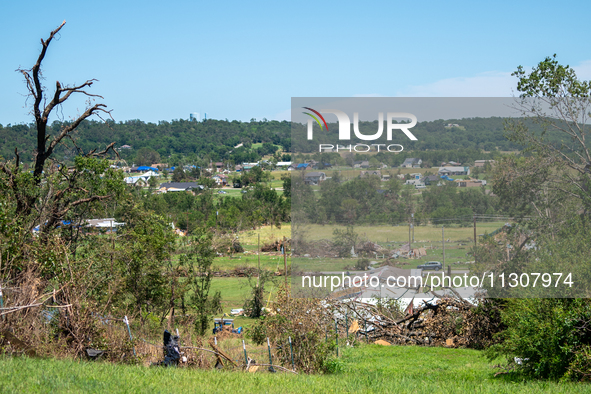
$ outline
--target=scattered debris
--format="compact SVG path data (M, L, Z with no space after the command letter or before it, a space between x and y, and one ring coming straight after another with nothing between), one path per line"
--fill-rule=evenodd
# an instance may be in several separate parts
M164 355L164 361L153 364L151 365L158 366L177 366L181 358L179 347L179 336L174 336L167 330L165 330L163 335Z
M388 342L384 340L377 340L373 343L375 344L383 346L391 346L391 343Z

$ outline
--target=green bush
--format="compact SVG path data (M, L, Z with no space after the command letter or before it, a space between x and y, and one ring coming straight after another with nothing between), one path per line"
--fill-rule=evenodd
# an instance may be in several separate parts
M588 347L591 343L591 302L587 299L514 299L508 301L502 313L502 319L507 328L500 334L502 342L486 350L490 359L500 356L507 356L510 365L514 365L516 370L529 377L549 379L558 379L563 377L579 379L584 375L576 372L580 366L590 366Z

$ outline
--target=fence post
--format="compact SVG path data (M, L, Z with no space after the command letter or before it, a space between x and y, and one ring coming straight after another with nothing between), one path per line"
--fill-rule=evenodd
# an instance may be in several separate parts
M291 337L289 337L290 352L291 358L292 368L295 372L294 360L293 355L293 349L292 344Z
M130 329L129 322L127 316L124 316L124 323L126 324L128 332L130 338L130 342L132 343L133 352L135 357L137 357L135 347L133 344L133 340L132 335Z
M345 326L346 340L346 344L348 344L348 340L349 340L348 336L349 332L348 315L348 310L346 310L345 319Z
M271 372L275 372L274 368L273 367L272 361L271 348L269 338L267 337L268 348L269 362L270 365L269 370Z
M3 298L3 294L1 284L0 286L0 308L4 308ZM2 315L2 320L4 321L6 320L6 316L4 315Z
M338 325L336 317L335 319L335 325L336 343L336 356L339 357L338 339Z
M242 343L243 341L243 346L245 361L246 366L248 367L248 359L245 345L245 341L243 339Z

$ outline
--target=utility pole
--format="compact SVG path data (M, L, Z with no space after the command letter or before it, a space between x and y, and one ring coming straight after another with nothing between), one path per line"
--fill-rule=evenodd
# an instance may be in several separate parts
M113 220L111 220L111 233L110 231L112 247L111 256L111 272L113 272L114 267L113 263L114 247L113 229Z
M414 213L412 213L411 215L412 225L411 223L412 233L412 239L413 243L415 241L414 232Z
M442 271L444 270L445 266L445 244L444 231L444 227L442 224L442 242L443 254Z
M411 221L409 217L409 256L410 258L411 249L412 251L411 242Z
M285 281L286 293L287 291L288 286L287 271L287 266L286 247L286 238L284 235L283 240L283 245L284 263L284 267Z
M257 251L258 263L258 271L257 284L257 288L260 284L260 272L261 274L260 265L260 232L258 235L258 241L257 245L258 253Z
M473 216L474 232L474 257L476 263L476 254L477 238L476 221L476 215Z

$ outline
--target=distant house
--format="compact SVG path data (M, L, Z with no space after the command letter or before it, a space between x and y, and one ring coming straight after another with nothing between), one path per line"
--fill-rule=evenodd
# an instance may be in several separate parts
M381 178L381 171L379 170L371 170L369 171L361 171L359 177L362 178L373 176L377 176Z
M308 168L309 164L307 163L301 163L297 165L296 169L299 170L304 170Z
M324 172L309 172L305 174L305 179L304 177L305 184L310 185L317 185L323 181L326 180L326 176Z
M452 166L460 166L463 164L454 161L451 161L447 162L443 162L441 165L441 167Z
M445 175L449 176L450 175L470 175L470 171L469 167L463 167L450 166L446 167L440 167L438 171L438 175L440 176Z
M117 222L114 218L105 218L103 219L87 219L85 220L86 224L86 227L96 228L103 229L108 229L115 228L119 226L123 226L125 223L121 222Z
M297 169L297 164L293 163L289 165L287 169L288 171L292 171Z
M130 170L130 172L139 172L152 171L156 172L159 171L158 168L154 167L146 166L139 166L137 167L132 167Z
M428 175L430 176L423 177L420 181L426 185L436 184L440 181L440 177L437 175Z
M381 178L381 181L389 181L391 179L391 175L389 174L383 174Z
M235 171L237 172L242 171L242 165L236 165L235 167Z
M459 129L460 125L458 124L454 124L450 123L450 124L445 125L445 128L451 128L458 127Z
M365 160L367 161L358 161L354 162L353 168L369 168L369 161Z
M204 186L200 185L195 182L170 182L166 183L162 183L158 192L162 193L173 192L185 191L190 192L198 189L203 190Z
M133 148L129 145L123 145L118 149L122 150L127 149L131 149Z
M148 172L138 175L131 176L124 178L124 181L129 185L143 186L147 185L150 178L153 177L159 177L159 174L153 171L148 171Z
M217 162L216 161L215 166L218 170L222 168L223 166L223 162Z
M401 167L404 168L420 168L421 164L422 164L422 160L417 158L408 158L402 163Z
M485 167L488 162L491 166L494 165L495 161L496 160L476 160L475 163L474 167Z
M458 187L476 187L485 186L487 182L485 181L487 180L475 180L471 179L469 180L458 180Z
M288 167L292 165L292 162L290 161L288 162L277 162L276 166L279 167Z
M323 169L332 167L333 166L329 163L322 163L320 162L315 164L311 167L314 169Z
M227 175L223 174L217 174L211 177L216 183L217 185L226 186L228 183L228 179Z

